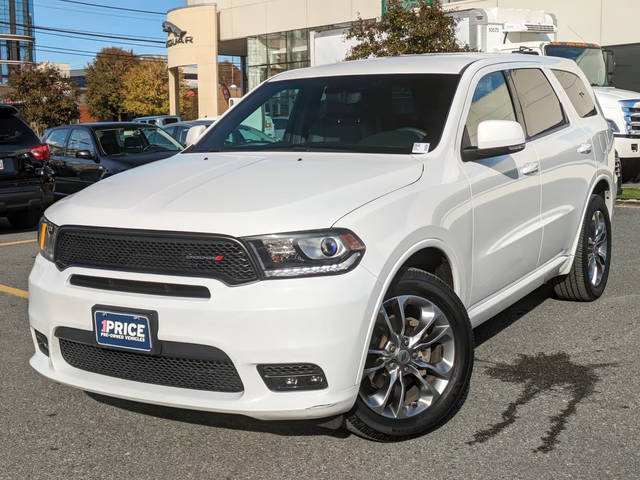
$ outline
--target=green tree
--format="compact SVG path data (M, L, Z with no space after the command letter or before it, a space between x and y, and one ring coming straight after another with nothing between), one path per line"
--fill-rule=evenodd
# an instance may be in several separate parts
M138 116L149 115L158 115L167 114L169 110L168 81L168 71L166 63L154 60L152 61L142 61L128 70L123 80L123 88L121 94L123 100L122 105L125 110Z
M122 92L124 78L129 70L141 61L131 51L127 51L117 47L108 47L102 49L97 55L93 62L86 67L87 91L86 96L90 114L100 119L109 121L122 120L126 110L123 106Z
M462 47L456 42L455 33L456 20L445 13L439 0L416 0L409 4L400 0L387 0L387 11L378 22L359 19L350 29L347 38L358 40L358 44L352 48L346 59L351 60L373 57L380 57L410 54L468 51L468 47Z
M12 101L16 102L21 113L35 131L40 135L46 128L71 123L77 120L79 116L79 112L77 103L78 93L74 85L53 65L44 64L37 66L28 66L15 70L10 77L8 82L11 89L8 96Z

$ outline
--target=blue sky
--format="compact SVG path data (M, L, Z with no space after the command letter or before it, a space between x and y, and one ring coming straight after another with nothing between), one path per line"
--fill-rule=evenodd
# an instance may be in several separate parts
M34 0L34 25L72 30L79 30L128 37L143 37L152 39L165 40L166 36L161 27L165 17L159 15L145 14L86 6L55 0ZM108 46L117 46L133 51L137 54L166 54L166 50L161 44L135 45L117 44L115 40L88 38L72 38L60 36L59 32L51 32L36 30L36 60L71 64L72 68L82 68L93 59L94 55L78 51L98 52L102 48ZM185 0L84 0L90 3L161 12L185 5ZM72 53L68 51L59 51L60 48L76 51Z

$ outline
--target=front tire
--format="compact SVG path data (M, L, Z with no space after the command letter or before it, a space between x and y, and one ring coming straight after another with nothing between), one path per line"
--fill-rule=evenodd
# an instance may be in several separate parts
M358 435L375 441L396 441L424 434L437 428L455 414L465 400L469 386L473 363L473 334L465 307L450 287L435 276L419 269L409 268L388 291L379 313L369 346L359 394L354 407L346 418L346 428Z
M572 267L568 275L556 279L554 289L556 296L561 299L574 301L591 302L600 297L604 291L608 280L611 260L611 226L609 213L603 198L598 195L592 195L584 218Z

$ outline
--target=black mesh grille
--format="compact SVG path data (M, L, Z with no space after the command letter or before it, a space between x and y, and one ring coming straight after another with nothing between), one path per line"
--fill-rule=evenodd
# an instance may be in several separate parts
M273 377L278 376L314 375L323 374L322 369L317 365L305 363L299 364L270 364L260 365L259 368L260 372L265 376Z
M61 269L72 265L149 273L181 275L215 278L230 284L239 284L254 281L258 278L248 253L242 244L233 238L197 234L87 228L67 227L61 229L56 240L55 261Z
M105 349L98 347L60 338L60 347L63 358L70 365L79 369L98 374L145 383L189 389L222 392L243 392L243 384L234 366L231 361L197 359L166 356L154 356L130 352Z

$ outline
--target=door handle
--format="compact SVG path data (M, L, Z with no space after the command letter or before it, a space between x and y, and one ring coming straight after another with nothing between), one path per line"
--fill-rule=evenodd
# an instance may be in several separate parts
M539 163L537 162L529 162L524 165L521 169L521 173L524 175L531 175L537 173L539 170Z
M578 153L583 154L590 154L592 150L592 145L590 144L585 144L587 143L580 145L577 150Z

